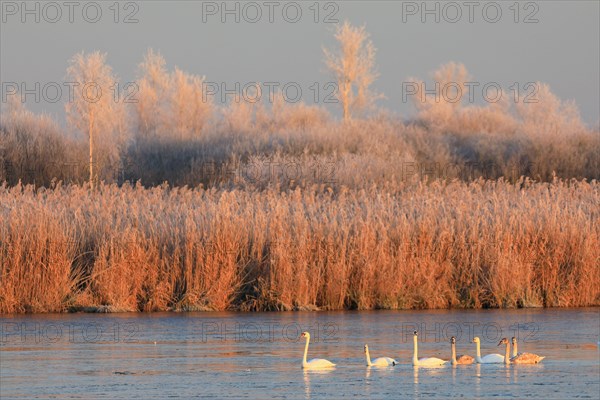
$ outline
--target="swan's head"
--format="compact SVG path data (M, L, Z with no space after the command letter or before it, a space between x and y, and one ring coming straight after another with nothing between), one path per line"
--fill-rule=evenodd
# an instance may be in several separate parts
M502 338L498 344L498 346L502 345L503 344L505 345L509 343L507 338Z
M364 352L366 353L368 350L368 346L366 343L364 346Z
M302 332L301 335L302 338L305 338L310 339L310 333L308 332Z
M472 343L480 343L480 341L479 337L474 337L472 341Z
M517 343L516 337L512 337L511 340L511 342L513 345Z
M451 343L454 344L456 343L456 339L453 335L450 340Z

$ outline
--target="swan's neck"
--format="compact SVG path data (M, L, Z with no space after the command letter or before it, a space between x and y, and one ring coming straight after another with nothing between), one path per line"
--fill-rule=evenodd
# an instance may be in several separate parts
M510 364L510 345L508 342L505 347L505 354L504 363L506 364Z
M481 356L480 347L480 343L478 342L476 342L476 358L478 362L481 362Z
M418 339L416 335L414 336L413 337L414 348L413 357L413 365L416 365L418 362Z
M517 356L518 352L517 347L517 343L515 342L513 346L513 350L512 355L513 357Z
M303 358L303 365L304 367L307 363L307 355L309 344L309 340L310 340L307 336L305 347Z
M368 348L365 351L367 364L368 366L372 366L372 364L369 351Z
M452 365L456 365L457 364L456 355L456 347L455 343L452 343L451 348L451 359Z

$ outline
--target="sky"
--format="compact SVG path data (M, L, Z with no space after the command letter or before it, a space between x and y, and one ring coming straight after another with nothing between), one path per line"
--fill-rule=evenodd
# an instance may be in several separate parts
M3 104L11 95L15 84L30 91L25 97L27 107L36 112L47 112L64 122L64 102L68 100L68 86L64 85L68 60L78 52L103 51L123 86L135 80L137 67L149 47L159 51L165 58L169 69L177 68L202 76L220 90L212 96L217 104L232 99L232 94L221 97L222 89L242 93L244 86L259 82L265 93L272 87L286 88L286 100L322 104L337 113L337 105L327 103L332 80L323 63L323 47L336 47L333 35L337 23L347 20L354 25L364 25L377 51L376 63L379 76L373 88L386 96L377 105L401 117L408 117L415 111L411 99L403 89L410 77L425 79L442 64L453 61L464 63L477 85L472 99L479 104L486 102L485 86L502 87L511 97L511 102L520 101L528 94L527 82L544 81L562 99L576 101L585 122L596 127L600 121L600 1L453 1L303 1L291 2L269 1L96 1L50 2L1 0L0 73Z

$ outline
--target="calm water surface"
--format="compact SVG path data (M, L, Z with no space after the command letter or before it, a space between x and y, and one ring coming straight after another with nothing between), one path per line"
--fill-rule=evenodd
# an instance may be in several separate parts
M473 398L536 398L555 399L600 397L600 367L598 345L600 333L600 309L463 311L288 313L195 313L23 315L0 317L0 395L1 399L58 398L112 399L129 398L150 399L183 398L337 398L342 396L368 398L456 397ZM475 355L475 346L469 342L473 335L481 337L482 355L504 352L497 344L501 337L518 336L521 350L547 356L540 365L477 365L435 368L415 368L410 365L412 353L412 330L420 330L419 356L450 357L449 336L457 336L457 353ZM313 335L308 357L326 358L339 364L333 371L304 373L300 368L304 343L298 336L305 329ZM369 343L371 357L387 356L396 358L401 364L387 369L366 368L363 350L364 343Z

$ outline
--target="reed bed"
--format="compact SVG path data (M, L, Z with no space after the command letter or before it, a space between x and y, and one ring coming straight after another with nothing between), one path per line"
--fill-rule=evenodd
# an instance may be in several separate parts
M326 187L322 185L292 189L187 188L102 185L95 191L76 185L36 188L30 185L0 186L0 313L88 310L129 311L191 310L408 309L418 308L557 307L600 305L600 183L558 179L546 184L523 179L515 183L480 179L471 182L451 181L420 182L385 188L355 189Z

